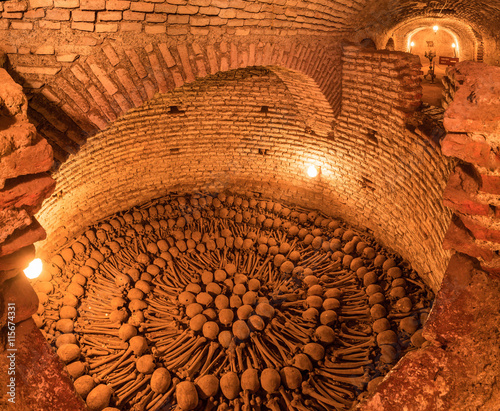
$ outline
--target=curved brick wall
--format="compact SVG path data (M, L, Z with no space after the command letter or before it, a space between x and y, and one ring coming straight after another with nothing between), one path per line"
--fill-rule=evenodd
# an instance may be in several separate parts
M217 190L250 191L275 199L319 209L370 229L383 242L408 259L435 290L439 285L448 259L440 244L450 217L440 202L449 167L437 150L417 135L404 130L406 113L411 111L418 95L418 82L405 86L398 80L390 80L387 76L391 70L410 75L414 64L403 53L366 52L355 47L347 50L344 59L344 108L335 130L331 130L333 112L313 81L300 73L274 67L232 71L197 81L155 98L119 119L109 128L89 140L76 156L70 157L56 175L59 187L38 216L48 233L51 247L56 247L81 228L116 211L131 207L170 191ZM308 164L321 165L321 176L311 181L304 172ZM350 90L363 84L359 92ZM261 110L264 106L269 108L267 114ZM370 78L364 78L371 67ZM387 71L386 77L377 75Z

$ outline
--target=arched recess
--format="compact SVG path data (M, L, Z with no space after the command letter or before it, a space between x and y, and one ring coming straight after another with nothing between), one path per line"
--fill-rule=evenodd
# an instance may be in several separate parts
M93 55L76 61L53 76L31 100L30 115L40 132L54 147L55 156L59 163L64 162L69 154L75 154L88 137L102 130L132 108L139 107L158 93L166 93L201 78L228 70L256 66L276 65L301 72L314 80L336 114L340 109L340 51L338 47L319 45L313 48L297 42L290 43L288 47L278 46L271 42L244 43L240 42L192 43L181 43L171 44L160 42L139 47L127 47L108 41L95 51Z
M191 82L166 93L157 94L138 107L130 110L102 131L89 138L76 155L72 155L53 176L57 182L56 191L44 204L37 217L48 233L47 241L40 247L56 247L87 225L118 211L143 203L172 191L192 192L198 190L215 191L228 189L243 193L247 190L299 204L308 202L311 206L321 208L324 192L333 197L327 179L310 186L305 171L309 164L324 164L325 146L334 116L333 110L313 79L299 72L274 66L267 66L225 71Z
M458 54L461 60L476 60L482 40L479 33L473 29L470 25L460 20L453 18L420 17L405 21L393 27L384 38L386 42L388 38L392 37L395 42L395 49L401 51L409 51L409 45L411 37L419 31L427 28L431 28L436 25L442 30L446 31L455 39L458 46Z

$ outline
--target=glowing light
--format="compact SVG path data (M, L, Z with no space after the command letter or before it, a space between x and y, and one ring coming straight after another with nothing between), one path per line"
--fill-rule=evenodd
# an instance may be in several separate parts
M452 48L456 48L456 44L454 42L452 45Z
M434 33L435 32L437 32L439 28L436 24L435 26L433 26Z
M307 172L308 176L312 178L316 177L319 173L318 168L312 165L308 167Z
M414 47L415 43L413 42L411 42L410 45L412 47Z
M43 268L43 264L41 259L37 258L30 262L30 263L26 269L24 269L24 272L27 278L32 279L36 279L42 272Z

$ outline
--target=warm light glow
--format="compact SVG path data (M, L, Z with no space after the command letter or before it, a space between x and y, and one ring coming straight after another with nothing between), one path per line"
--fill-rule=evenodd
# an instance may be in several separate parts
M41 259L37 258L32 261L31 262L25 270L24 268L24 272L27 278L32 279L36 279L42 272L43 268L43 264Z
M415 44L416 43L412 42L410 44L412 48Z
M312 178L316 177L318 174L318 168L312 165L308 167L307 172L308 176Z
M435 32L437 32L439 28L436 24L435 26L433 26L434 33Z
M456 44L454 42L452 45L452 48L456 48Z

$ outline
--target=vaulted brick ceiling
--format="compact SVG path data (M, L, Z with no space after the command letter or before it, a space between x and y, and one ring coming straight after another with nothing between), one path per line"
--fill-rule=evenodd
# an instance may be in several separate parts
M339 46L343 40L359 40L365 37L380 38L390 36L393 29L403 22L444 18L457 20L471 25L474 30L484 36L497 37L500 20L500 0L439 0L435 1L387 0L308 0L185 0L145 1L99 0L11 0L0 4L0 47L6 50L12 76L23 85L30 99L30 116L40 132L52 144L58 161L63 163L69 154L76 153L89 136L93 135L130 109L148 100L157 92L164 93L200 77L221 71L257 65L278 65L305 73L315 80L334 109L338 111L340 87L337 76L340 64ZM136 61L141 61L143 73Z

